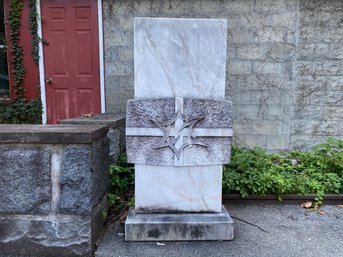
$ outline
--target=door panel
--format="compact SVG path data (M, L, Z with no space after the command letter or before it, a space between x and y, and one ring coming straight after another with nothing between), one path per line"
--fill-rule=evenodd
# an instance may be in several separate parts
M54 95L53 103L56 108L54 112L53 111L53 115L52 119L55 120L61 117L69 118L70 116L69 96L69 90L67 89L54 89L54 92L53 97Z
M92 42L91 40L92 36L90 31L76 31L76 36L75 40L78 46L76 62L77 64L77 71L78 71L77 75L79 76L86 75L91 76L92 74L92 56L90 55L84 54L86 53L90 53L91 51L92 46Z
M53 62L53 68L54 69L49 72L50 75L68 75L68 68L67 47L67 38L66 31L51 31L51 42L53 42L53 51L52 60L48 60Z
M89 89L79 89L78 92L78 98L77 96L78 101L78 105L81 111L81 112L86 113L90 113L93 107L90 103L92 103L91 99L93 98L93 91Z
M62 119L75 117L90 113L100 113L100 80L99 61L97 1L91 0L75 0L71 1L65 0L45 0L41 1L42 7L42 19L44 59L46 82L47 107L48 123L57 123Z

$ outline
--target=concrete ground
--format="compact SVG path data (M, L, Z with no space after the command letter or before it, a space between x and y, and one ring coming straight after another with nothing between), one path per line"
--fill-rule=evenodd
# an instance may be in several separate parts
M239 257L343 257L343 209L336 205L325 205L319 210L310 212L302 208L298 205L282 204L243 203L241 204L226 205L227 208L235 223L235 239L231 241L182 242L125 242L123 234L124 228L119 225L113 225L109 227L98 247L95 256L98 257L201 257L228 257L232 256Z

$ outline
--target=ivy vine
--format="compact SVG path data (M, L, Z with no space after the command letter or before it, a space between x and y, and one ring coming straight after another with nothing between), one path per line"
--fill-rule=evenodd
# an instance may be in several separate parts
M9 41L11 48L11 72L13 75L13 80L15 95L14 101L6 102L0 105L0 123L17 123L15 124L24 123L41 123L42 104L40 98L29 101L25 98L24 79L26 71L24 66L23 59L24 54L23 47L20 46L20 29L23 6L23 0L11 0L9 6L8 21L10 33L9 37ZM38 63L38 40L39 40L37 32L38 25L37 24L37 18L36 1L30 0L29 4L30 10L30 30L32 37L32 55L35 63Z
M23 85L25 72L26 72L25 68L23 64L23 47L19 46L20 38L20 30L21 18L23 7L23 2L20 0L11 0L10 5L8 17L10 32L9 40L11 47L12 61L11 59L13 77L14 83L15 94L16 99L23 99L25 98L24 94L25 90Z
M6 57L7 51L6 45L7 45L6 41L6 37L5 33L0 32L0 45L2 45L5 47L1 48L0 49L0 57Z
M39 62L39 41L40 39L38 35L38 25L37 21L38 17L37 8L37 1L35 0L29 0L29 6L30 10L29 17L29 26L32 39L32 43L31 41L32 47L32 52L31 52L33 60L37 65Z

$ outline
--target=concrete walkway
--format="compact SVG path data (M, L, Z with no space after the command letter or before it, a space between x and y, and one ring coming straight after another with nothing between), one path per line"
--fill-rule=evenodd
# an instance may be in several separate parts
M235 241L189 242L125 242L123 235L123 227L118 225L112 225L107 231L96 252L96 257L204 257L228 257L232 256L239 257L343 257L343 209L335 205L327 205L322 207L321 215L318 211L309 212L298 205L266 204L256 203L227 205L227 208L235 223Z

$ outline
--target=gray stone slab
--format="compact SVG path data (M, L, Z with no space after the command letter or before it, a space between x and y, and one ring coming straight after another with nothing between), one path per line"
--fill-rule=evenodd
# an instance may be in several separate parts
M125 241L192 241L215 240L232 240L234 236L234 228L232 219L224 207L222 207L222 213L197 213L151 214L137 214L133 209L129 213L125 225Z
M30 147L30 146L19 148L15 146L5 145L7 146L0 146L0 213L13 214L48 214L50 210L51 188L50 159L50 154L46 149L39 147Z
M101 113L103 114L97 114L93 116L87 117L80 117L68 119L61 120L62 125L63 124L97 124L106 125L113 128L118 127L125 124L125 114L123 114Z
M70 145L63 149L60 177L60 197L57 206L57 212L65 214L90 215L95 205L97 205L104 196L106 194L109 182L108 169L108 165L109 139L106 137L90 145Z
M107 193L108 188L109 184L109 174L108 170L109 166L109 139L106 137L93 143L92 148L91 172L91 183L89 186L91 201L93 206L99 203L99 202Z
M103 125L0 125L0 143L68 143L90 143L96 140L101 138L108 133L108 128Z
M121 151L125 148L124 134L122 132L124 129L125 121L126 117L125 114L119 114L103 113L99 114L89 117L80 117L68 119L61 120L61 124L83 124L83 125L87 124L104 125L109 127L109 132L108 130L107 136L110 140L110 150L109 154L111 163L116 163L119 155Z
M57 206L57 213L70 214L89 215L92 209L92 204L90 195L91 181L91 145L71 145L63 149L60 178L60 197Z

